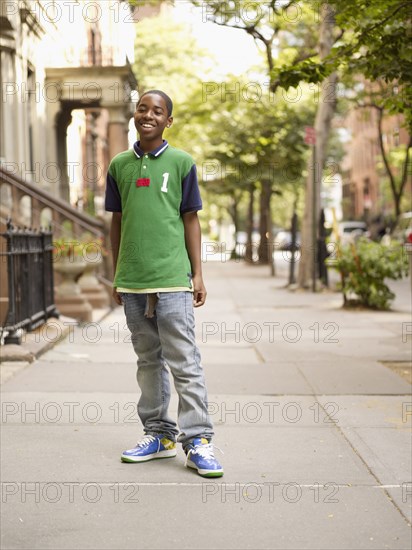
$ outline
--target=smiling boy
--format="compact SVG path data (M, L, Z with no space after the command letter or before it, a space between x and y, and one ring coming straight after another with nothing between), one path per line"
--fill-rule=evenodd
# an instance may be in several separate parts
M110 233L115 271L113 296L118 304L124 304L127 323L132 335L132 342L138 358L137 379L141 392L137 410L146 434L134 448L123 452L120 459L125 462L143 462L149 460L176 456L176 440L181 443L186 454L186 466L195 469L203 477L218 477L223 475L223 469L214 456L212 443L213 428L207 409L207 392L198 349L195 342L193 306L198 307L205 303L206 291L202 276L201 255L201 233L197 213L202 207L194 161L186 152L172 147L163 138L163 131L173 124L171 99L161 90L151 90L141 95L133 118L140 137L131 150L116 155L109 166L106 191L106 210L113 213ZM179 400L178 411L179 434L176 422L169 416L170 388L169 375L166 365L170 368Z

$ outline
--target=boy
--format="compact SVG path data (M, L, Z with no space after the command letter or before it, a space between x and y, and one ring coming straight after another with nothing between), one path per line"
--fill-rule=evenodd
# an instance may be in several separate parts
M214 456L212 444L213 427L207 411L207 393L198 349L195 342L193 308L204 305L206 295L201 266L201 234L197 213L202 207L194 162L188 154L172 147L163 138L163 132L173 124L171 99L161 90L151 90L143 94L137 103L134 120L140 139L132 149L119 154L112 159L107 176L106 199L106 210L113 213L110 233L115 271L113 296L118 304L124 304L127 323L132 335L132 342L138 358L137 380L141 391L138 407L138 413L144 428L145 435L135 448L123 452L120 459L125 462L139 462L176 456L176 440L181 443L186 454L186 466L195 469L202 477L221 477L224 471ZM171 369L179 400L178 411L179 434L176 423L168 414L170 395L169 375L165 364Z

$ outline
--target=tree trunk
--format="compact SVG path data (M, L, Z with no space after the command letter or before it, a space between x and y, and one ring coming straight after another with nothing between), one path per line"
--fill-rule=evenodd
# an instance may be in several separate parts
M391 190L394 202L394 206L396 219L398 219L401 213L401 202L406 183L408 178L409 156L409 152L412 146L412 136L410 136L409 141L406 147L405 160L402 168L402 172L399 186L397 187L394 173L390 165L388 156L385 150L383 139L383 125L384 109L375 105L374 106L378 111L378 138L381 154L384 164L385 170L388 176Z
M239 223L238 204L239 198L235 193L232 200L231 211L231 215L234 227L234 232L235 236L234 240L235 242L233 250L231 252L231 257L235 259L238 249L238 237Z
M228 210L228 212L232 220L234 226L235 236L235 240L237 240L238 227L239 223L238 218L238 195L237 197L235 193L232 199L231 204Z
M253 238L254 212L254 199L255 185L251 184L248 190L249 194L249 199L247 221L247 225L246 229L247 235L247 240L245 254L245 261L253 264L254 258L254 244L252 240Z
M302 223L301 256L299 265L298 286L305 288L309 287L312 280L312 263L315 252L312 244L313 192L315 192L316 204L316 220L318 220L321 206L320 199L322 174L332 118L336 108L336 91L337 75L334 73L323 81L319 95L319 102L315 122L316 144L316 153L314 163L312 155L308 161L304 213ZM329 4L324 4L324 12L320 29L319 46L319 52L321 60L328 55L334 43L333 35L334 23L333 12ZM315 189L313 189L313 170L315 170Z
M270 233L272 224L271 223L270 202L272 191L270 181L262 181L262 187L260 195L260 222L259 224L260 240L258 251L259 261L260 264L269 264L271 260L270 250L272 239Z

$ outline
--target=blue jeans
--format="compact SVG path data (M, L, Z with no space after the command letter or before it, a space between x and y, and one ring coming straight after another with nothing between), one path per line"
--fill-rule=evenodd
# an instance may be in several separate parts
M213 427L207 409L207 392L205 384L203 369L200 362L200 354L195 342L193 303L193 296L191 292L159 292L154 316L150 319L145 316L147 294L122 293L127 324L130 331L133 345L138 358L137 380L141 393L137 409L146 434L165 437L173 441L181 442L184 448L194 437L203 437L210 441L213 435ZM170 368L178 396L178 422L180 434L176 423L168 416L168 408L171 394L170 389L169 374L165 364Z

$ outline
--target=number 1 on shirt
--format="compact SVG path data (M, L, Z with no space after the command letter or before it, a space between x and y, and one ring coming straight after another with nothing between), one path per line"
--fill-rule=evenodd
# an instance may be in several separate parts
M164 173L163 176L163 181L161 189L161 191L167 193L168 191L168 190L167 186L169 177L169 173Z

